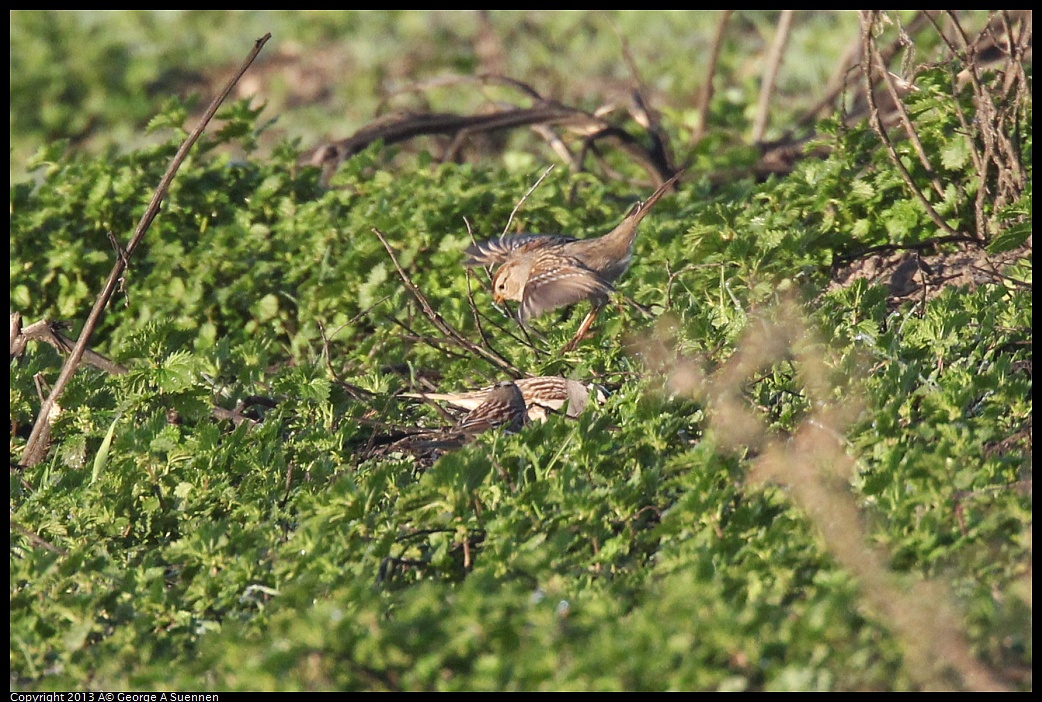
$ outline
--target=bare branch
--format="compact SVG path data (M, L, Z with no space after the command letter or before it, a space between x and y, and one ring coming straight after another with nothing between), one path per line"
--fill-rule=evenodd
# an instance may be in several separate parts
M884 145L892 163L901 175L911 193L921 204L932 221L942 230L950 236L961 236L944 221L925 197L898 155L884 125L874 93L873 71L875 46L872 29L876 21L876 11L861 11L863 57L862 68L866 84L866 95L870 107L869 118L871 126Z
M47 448L47 443L42 441L45 426L49 427L50 410L75 372L83 356L91 336L119 283L129 258L143 239L154 218L158 215L162 200L181 164L220 106L270 38L271 34L266 34L255 42L255 46L220 95L215 98L195 129L184 142L172 160L134 232L123 254L117 255L117 260L107 280L92 309L76 343L73 347L49 396L43 403L22 457L22 462L27 465L36 464L44 458Z
M945 194L942 186L926 154L925 149L914 127L903 102L902 95L908 88L904 85L900 91L895 82L895 76L883 64L879 52L873 52L879 72L886 86L894 108L920 162L925 170L936 193L943 199Z
M61 325L47 320L40 320L15 332L14 319L18 313L12 313L12 334L11 359L21 355L27 342L34 341L47 343L61 353L67 355L76 343L59 332ZM103 371L115 375L123 374L128 371L125 367L90 349L85 347L82 357L82 361Z
M767 124L770 101L790 33L794 10L782 10L778 22L773 41L766 59L756 115L753 126L751 135L753 143L762 143Z
M692 143L696 143L702 139L707 127L710 105L713 93L713 80L722 47L726 26L733 12L732 10L723 10L715 32L706 71L705 80L702 86L697 103L698 122L692 134Z
M439 331L468 351L501 369L512 373L514 377L520 377L524 374L505 358L498 354L473 343L457 330L446 322L433 308L425 296L411 280L399 263L392 248L383 233L375 227L372 229L388 253L396 270L406 287L418 302L424 314Z
M454 157L464 139L472 135L521 127L556 126L571 132L585 143L601 140L608 141L629 156L648 172L657 183L665 182L674 172L664 155L664 148L656 147L649 150L638 138L596 114L543 98L537 91L521 81L497 75L483 75L475 77L450 77L411 86L415 89L459 82L500 83L516 89L536 102L530 107L498 106L491 112L471 115L425 112L400 112L383 117L364 127L346 139L316 148L308 160L309 164L322 167L326 182L330 179L340 164L371 144L380 141L389 145L421 136L445 135L454 138L446 153L446 158ZM570 163L581 165L582 159L569 158Z

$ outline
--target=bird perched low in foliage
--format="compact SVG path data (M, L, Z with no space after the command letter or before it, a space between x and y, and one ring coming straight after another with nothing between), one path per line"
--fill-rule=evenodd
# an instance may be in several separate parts
M481 398L466 404L471 409L452 426L426 429L403 427L392 427L392 431L382 436L374 435L369 440L370 448L366 451L369 456L398 452L410 454L418 458L423 463L433 463L437 457L447 451L458 449L472 441L481 433L502 426L506 432L518 432L527 421L525 400L517 385L509 380L474 393Z
M506 381L497 384L486 392L481 402L457 422L455 430L470 436L501 426L510 432L516 432L523 426L527 419L526 403L521 391L514 382Z
M678 172L658 188L646 201L636 203L620 223L607 234L596 238L578 239L571 236L523 233L503 236L467 247L467 266L498 266L492 277L493 298L498 302L512 300L520 302L519 319L522 324L551 310L589 299L593 307L569 347L585 334L597 313L606 303L614 282L626 272L631 262L633 245L639 224L666 192L673 187L683 172Z
M569 417L577 417L593 398L598 404L605 401L605 392L598 386L558 376L540 376L529 378L523 378L513 381L521 393L527 408L528 421L545 421L549 413L563 411ZM403 393L404 397L421 398L443 402L458 408L472 410L482 403L493 386L488 386L477 390L452 393Z

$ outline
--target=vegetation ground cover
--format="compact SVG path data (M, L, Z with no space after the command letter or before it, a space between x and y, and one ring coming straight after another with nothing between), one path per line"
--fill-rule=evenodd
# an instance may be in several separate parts
M23 462L27 435L63 358L50 344L30 343L11 358L11 689L461 689L1031 689L1031 168L1030 15L1009 14L681 13L70 13L12 12L11 310L26 323L68 321L74 339L127 236L206 100L173 97L180 91L210 96L261 33L275 35L252 84L261 100L230 100L182 167L90 343L118 368L81 367L60 397L44 461ZM464 273L462 249L505 228L600 235L654 187L656 144L685 178L641 225L632 266L589 340L561 355L585 310L538 322L528 338L491 300L486 277ZM510 434L494 431L432 459L371 449L383 431L444 424L446 418L402 392L480 387L510 372L591 379L609 390L607 403ZM366 128L389 99L417 114L477 115L484 105L518 99L518 87L433 80L495 71L632 136L597 142L555 123L471 135L458 150L444 134L370 145L324 169L310 165L318 149ZM835 109L804 123L853 42L855 65L897 46L890 68L915 86L888 107L883 76L867 94L851 82ZM778 36L788 36L765 130L756 136L765 65ZM469 354L426 315L394 263L447 324L490 355ZM769 176L762 156L782 140L801 154ZM985 63L982 45L1005 30L1016 39L997 65ZM717 82L702 111L696 97L708 74Z

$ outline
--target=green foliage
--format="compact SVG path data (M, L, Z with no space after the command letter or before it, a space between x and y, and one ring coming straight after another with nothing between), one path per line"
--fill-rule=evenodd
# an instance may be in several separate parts
M150 141L141 131L155 112L157 99L170 94L213 93L214 87L205 74L216 66L237 65L252 41L270 31L274 37L255 68L263 84L263 95L279 122L270 126L265 142L272 145L286 138L302 138L306 144L347 136L372 120L392 98L395 107L416 108L420 103L411 92L398 93L396 86L454 75L471 75L489 70L531 82L542 94L591 111L601 106L597 96L631 73L619 56L619 37L625 37L630 53L641 58L643 79L652 90L691 101L708 70L709 43L719 12L550 11L294 11L247 10L79 11L65 12L22 10L11 15L11 172L16 181L25 178L24 162L41 144L61 136L97 153L117 144L136 149ZM795 30L791 42L803 52L804 60L790 62L778 79L779 125L808 106L808 84L824 84L843 48L822 38L857 30L854 13L809 13ZM713 121L735 136L748 126L759 88L750 56L761 49L777 12L736 12L733 35L718 69L732 86L713 106ZM422 100L434 110L472 112L494 100L526 101L526 97L509 88L460 89L459 85L426 90ZM486 34L500 37L515 50L501 50L489 67ZM542 161L519 149L509 156L514 163L537 168ZM302 71L288 76L272 69L284 62L299 63ZM691 129L692 114L670 116L677 129ZM675 70L677 55L684 57L684 71Z
M471 239L496 235L546 165L507 170L420 160L422 166L390 171L376 146L346 161L329 189L289 143L262 154L263 111L241 102L229 105L183 166L90 345L128 367L120 376L81 367L62 396L46 461L11 474L11 685L13 689L676 690L917 689L923 683L904 642L782 486L747 482L758 452L723 446L708 401L662 393L651 341L662 319L672 319L671 353L703 354L710 372L742 354L746 333L787 299L799 300L818 337L822 364L842 382L817 397L794 351L741 379L734 393L780 438L795 432L823 401L858 401L863 409L843 439L858 468L850 481L872 540L902 577L949 582L972 649L980 659L1031 686L1030 562L1031 295L1013 283L949 289L929 300L892 304L885 288L860 282L823 294L835 255L885 243L916 243L938 234L869 129L834 125L823 137L831 155L802 162L787 178L710 184L710 168L748 165L749 150L713 151L729 139L714 133L697 147L691 176L642 223L632 266L618 287L661 320L609 305L577 352L557 356L585 310L537 321L531 346L493 306L484 275L466 276L461 253ZM153 143L95 156L52 143L29 163L35 182L11 184L11 305L28 319L84 319L116 256L109 234L123 247L185 132L186 104L175 101L135 118L151 124ZM426 377L449 389L479 386L504 372L447 344L405 287L373 227L385 233L402 268L448 324L479 341L470 295L493 348L526 372L600 378L614 390L605 405L508 434L494 431L428 465L407 454L366 452L378 422L403 426L442 425L430 408L397 396ZM617 221L638 192L556 168L519 207L512 228L593 236ZM973 165L939 75L930 73L910 107L949 189L933 203L954 228L973 228ZM11 363L12 466L39 407L33 378L55 378L60 357L39 344ZM1023 199L989 214L1007 225L992 248L1013 250L1030 231L1030 185ZM372 15L403 37L432 29L455 38L450 21L405 14ZM579 52L587 15L531 19ZM309 33L332 36L362 19L347 13L310 15ZM714 103L713 120L742 116L755 98L726 94ZM661 44L689 13L666 13L647 25L647 40ZM28 12L18 17L54 34L72 19ZM358 55L374 66L391 50L372 40ZM205 37L214 14L183 14ZM517 59L533 71L550 59L535 52ZM122 19L146 28L160 16L140 12ZM12 25L12 55L30 40ZM469 71L474 59L459 55L443 60ZM622 30L649 15L621 15ZM1029 255L1018 279L1031 281Z

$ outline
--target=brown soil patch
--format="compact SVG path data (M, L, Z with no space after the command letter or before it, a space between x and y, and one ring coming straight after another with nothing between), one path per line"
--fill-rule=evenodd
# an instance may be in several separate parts
M888 304L895 306L906 300L931 300L946 288L966 286L971 289L983 284L1000 282L1008 277L1003 273L1012 263L1031 256L1032 244L1030 237L1025 244L1010 251L992 255L981 247L973 245L963 245L952 251L929 252L904 250L881 252L865 256L835 269L826 292L844 289L857 280L865 280L872 284L885 285L888 289Z

